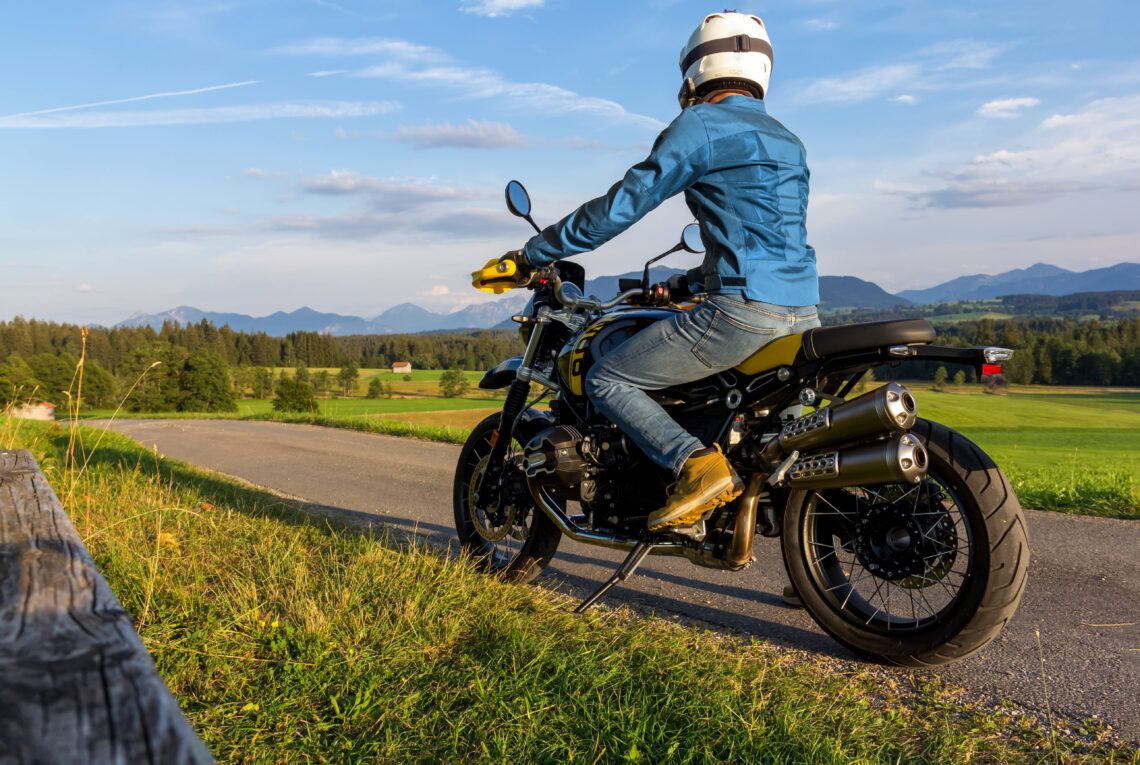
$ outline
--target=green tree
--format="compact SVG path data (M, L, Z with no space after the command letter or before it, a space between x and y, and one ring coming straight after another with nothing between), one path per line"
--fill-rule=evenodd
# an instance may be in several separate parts
M236 395L231 384L228 368L223 358L215 352L202 348L190 355L184 363L179 378L180 394L178 404L179 411L192 412L237 412Z
M273 374L271 370L265 367L256 367L253 371L251 381L252 392L255 399L265 399L269 397L273 391Z
M356 385L359 378L359 369L356 363L350 362L341 368L337 376L338 381L342 388L346 397L352 395L355 391Z
M319 410L313 387L307 382L295 378L283 377L278 381L275 391L275 397L272 405L273 411L315 413Z
M320 370L312 375L312 385L317 395L322 396L327 396L331 388L330 376L328 370Z
M942 390L949 375L947 369L943 366L939 366L935 371L933 379L934 379L934 390Z
M296 368L294 375L294 379L307 383L311 382L311 377L308 367L303 363L299 363Z
M13 353L8 358L6 362L0 364L0 410L6 405L15 401L28 398L36 393L42 387L42 383L37 379L33 370L19 354Z
M367 389L366 398L371 399L378 399L384 394L384 386L379 378L372 378Z
M439 382L439 391L444 397L451 398L462 397L467 391L470 385L462 371L457 369L450 369L442 373Z
M959 369L953 376L953 381L954 385L959 386L964 385L966 381L966 375L964 370Z

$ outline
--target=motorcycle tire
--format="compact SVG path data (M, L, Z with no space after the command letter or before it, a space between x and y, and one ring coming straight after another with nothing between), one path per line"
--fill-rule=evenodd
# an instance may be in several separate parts
M478 529L469 498L471 483L475 478L480 461L490 452L491 435L498 428L500 415L495 412L476 425L461 451L454 480L453 501L456 530L463 550L484 570L509 581L524 583L533 581L549 563L557 549L562 533L528 496L524 507L519 507L510 531L520 528L526 528L526 538L521 540L509 533L500 539L489 540ZM521 419L515 429L513 449L517 449L541 428ZM512 454L508 449L507 458Z
M940 424L920 419L911 432L924 442L929 458L928 475L919 486L873 487L794 491L788 497L782 525L782 552L790 580L810 615L832 638L861 655L908 667L924 668L950 663L974 654L994 639L1013 616L1025 589L1030 551L1022 509L1010 484L991 458L964 436Z

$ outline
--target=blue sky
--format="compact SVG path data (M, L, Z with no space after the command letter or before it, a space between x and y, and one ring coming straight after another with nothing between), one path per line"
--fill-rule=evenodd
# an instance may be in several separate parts
M105 323L182 304L258 315L301 307L371 316L404 300L445 311L479 300L466 275L485 260L525 242L530 228L505 213L500 189L512 177L529 185L539 222L549 223L606 189L645 154L658 131L677 115L678 49L705 13L722 8L683 0L197 0L23 3L7 8L0 34L0 157L5 171L0 193L0 315ZM920 0L779 0L739 5L764 17L776 52L768 111L803 138L813 173L809 231L823 273L859 275L892 290L928 286L965 273L995 273L1043 261L1078 270L1140 259L1140 49L1134 44L1140 5L1133 2L948 2ZM672 245L689 215L676 199L582 262L592 274L619 273Z

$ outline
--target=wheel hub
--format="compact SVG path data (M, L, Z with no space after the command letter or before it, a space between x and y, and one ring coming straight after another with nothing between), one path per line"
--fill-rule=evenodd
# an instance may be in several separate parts
M485 539L491 542L497 542L510 535L518 516L518 506L506 494L506 480L502 491L488 492L494 496L488 501L480 503L480 490L487 472L490 456L488 455L478 463L468 487L468 504L471 520L477 532Z
M876 504L864 512L857 524L853 539L855 552L863 566L873 574L906 587L920 588L929 584L931 579L941 579L951 568L956 557L957 533L950 517L938 504L921 502L917 507L904 506L900 503Z

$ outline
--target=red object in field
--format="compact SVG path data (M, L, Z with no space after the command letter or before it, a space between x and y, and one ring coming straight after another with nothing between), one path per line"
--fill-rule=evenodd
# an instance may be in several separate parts
M983 364L982 369L982 376L989 376L1000 375L1002 372L1002 368L1000 364Z

